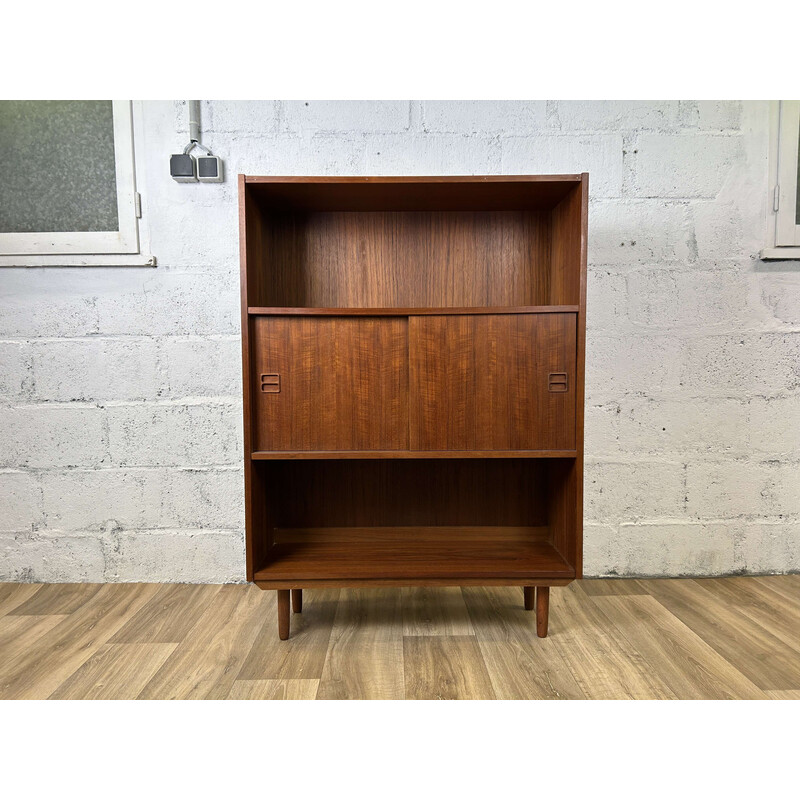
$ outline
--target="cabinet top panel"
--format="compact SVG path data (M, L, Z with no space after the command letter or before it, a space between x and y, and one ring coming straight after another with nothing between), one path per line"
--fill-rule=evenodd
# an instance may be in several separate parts
M584 180L588 180L588 173L564 175L489 176L388 176L378 177L240 176L240 180L247 186L247 194L256 199L263 209L286 212L309 211L486 211L544 209L553 208L572 190Z

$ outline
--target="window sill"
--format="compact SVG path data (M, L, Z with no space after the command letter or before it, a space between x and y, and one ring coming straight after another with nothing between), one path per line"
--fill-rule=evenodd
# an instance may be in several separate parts
M783 246L777 247L765 248L760 252L759 257L762 260L800 260L800 247Z
M143 254L99 254L65 255L0 255L0 268L5 267L155 267L157 263L155 256Z

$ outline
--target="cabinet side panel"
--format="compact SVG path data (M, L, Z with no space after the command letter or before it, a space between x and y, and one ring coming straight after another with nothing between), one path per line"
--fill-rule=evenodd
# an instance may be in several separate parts
M258 450L399 450L408 448L408 406L407 319L390 317L257 317L254 318L253 369L250 379L255 395L255 442Z
M568 462L554 471L551 480L552 505L550 509L554 543L559 551L576 570L576 577L582 577L583 531L584 450L585 364L588 221L588 174L584 173L579 184L552 211L550 301L554 304L565 303L580 305L576 322L575 357L575 443L577 455L573 465Z
M580 574L579 563L580 553L578 545L581 524L578 511L579 506L578 502L582 467L578 459L556 459L551 461L548 476L548 509L549 525L553 544L564 559Z
M574 564L577 578L582 578L583 562L583 508L584 486L584 426L585 404L585 354L587 307L587 287L588 271L587 267L588 235L589 174L584 172L581 177L580 193L581 197L581 223L580 281L579 310L577 321L576 398L576 445L578 454L576 461L576 488L575 557Z
M247 307L259 297L255 286L258 281L257 275L261 272L262 244L263 230L259 213L254 200L248 193L244 175L239 175L238 191L239 207L241 326L243 385L243 417L245 513L246 575L249 581L253 580L254 570L263 563L264 551L263 539L255 532L262 524L264 500L262 490L262 482L257 479L255 472L256 467L251 460L252 446L252 385L250 380L252 336Z
M583 199L582 184L578 184L560 203L552 212L551 223L551 233L549 303L556 305L577 305L580 301L582 255L584 234L583 217Z

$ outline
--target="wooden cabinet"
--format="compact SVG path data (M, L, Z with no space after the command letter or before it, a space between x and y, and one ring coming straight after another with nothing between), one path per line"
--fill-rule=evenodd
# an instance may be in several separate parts
M289 634L289 590L297 613L302 610L301 590L335 586L518 585L525 608L537 607L538 635L546 634L549 589L582 576L583 392L588 175L440 178L263 178L240 176L247 576L263 588L279 590L279 636Z

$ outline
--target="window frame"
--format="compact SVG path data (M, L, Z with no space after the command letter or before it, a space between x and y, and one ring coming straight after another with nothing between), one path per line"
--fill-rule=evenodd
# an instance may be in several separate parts
M797 223L798 187L798 150L800 139L800 101L776 101L771 104L770 137L770 189L767 206L767 246L761 252L760 259L800 259L800 227Z
M112 104L118 217L119 229L115 231L83 231L0 233L0 266L155 266L155 259L146 253L144 246L150 244L140 231L141 197L137 189L136 160L136 128L140 127L141 108L128 100L113 100Z

